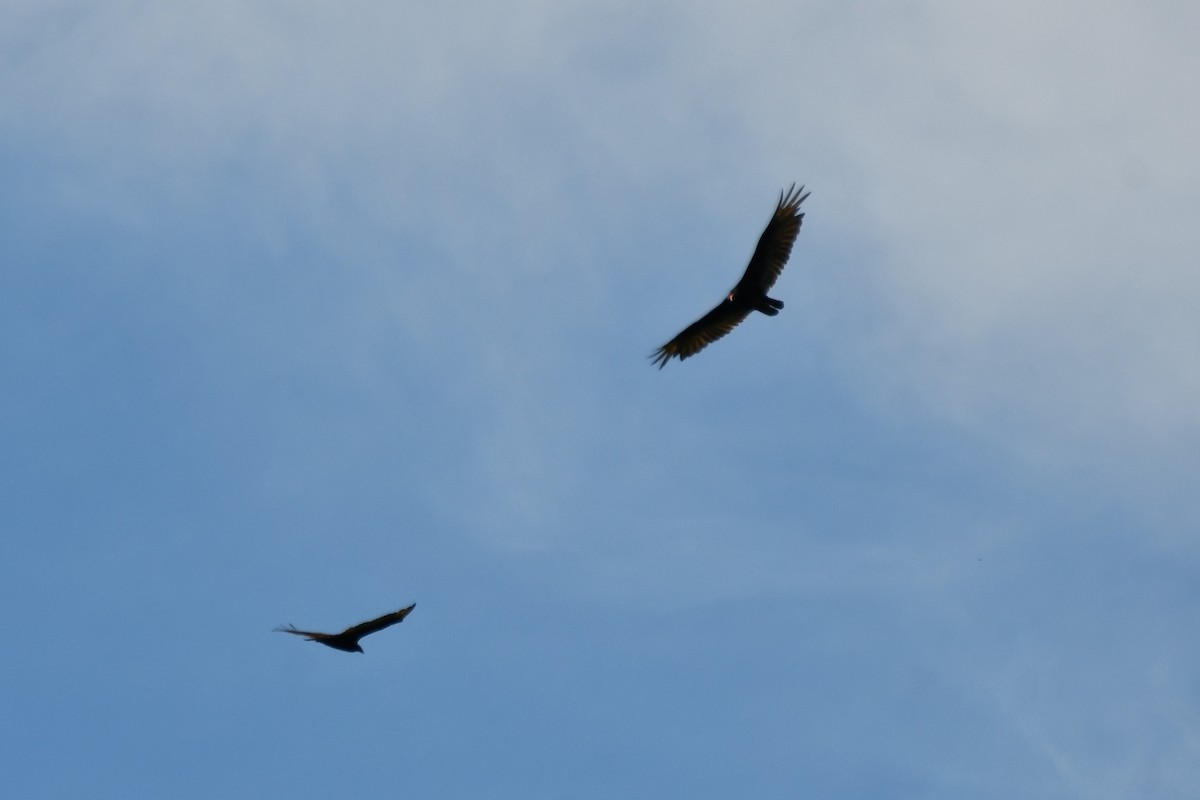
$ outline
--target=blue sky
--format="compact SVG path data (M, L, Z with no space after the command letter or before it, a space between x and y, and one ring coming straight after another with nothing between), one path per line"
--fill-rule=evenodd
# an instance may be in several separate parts
M0 8L0 487L1 748L13 797L988 798L1192 798L1200 787L1200 275L1197 10L1180 3L728 3L265 3L15 2ZM783 186L807 183L806 224L774 294L788 305L778 318L756 317L693 360L653 370L647 354L718 301L739 276ZM412 617L348 655L270 632L279 623L332 631L414 602Z

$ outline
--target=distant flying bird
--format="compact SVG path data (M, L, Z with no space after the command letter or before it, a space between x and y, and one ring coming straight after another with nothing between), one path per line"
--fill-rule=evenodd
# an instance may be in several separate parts
M782 192L776 210L763 232L743 277L720 304L656 351L650 358L660 369L673 357L684 360L729 333L754 310L775 317L784 306L783 302L767 296L767 292L774 284L785 266L805 215L798 208L809 195L793 184L787 192Z
M276 631L305 636L310 641L315 641L336 649L348 652L364 652L358 643L361 638L403 621L408 614L416 607L414 603L408 607L385 615L373 620L356 625L336 634L301 631L291 625L274 629Z

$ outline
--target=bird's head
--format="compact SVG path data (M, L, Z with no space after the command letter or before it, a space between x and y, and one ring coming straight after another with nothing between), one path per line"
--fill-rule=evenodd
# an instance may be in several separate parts
M726 299L727 302L734 302L736 298L736 291L730 291Z

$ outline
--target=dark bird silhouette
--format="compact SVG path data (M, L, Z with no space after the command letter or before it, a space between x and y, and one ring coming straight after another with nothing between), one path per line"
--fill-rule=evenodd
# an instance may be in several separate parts
M758 244L742 278L719 305L684 330L649 357L660 369L673 357L684 360L729 333L754 310L770 316L776 316L784 306L783 302L767 296L767 291L772 287L783 270L801 226L804 215L798 208L809 195L802 186L797 190L794 183L787 192L781 192L777 207L760 238Z
M361 638L403 621L408 614L416 607L414 603L408 607L385 615L373 620L356 625L336 634L302 631L291 625L274 629L276 631L305 636L310 641L315 641L336 649L348 652L364 652L358 643Z

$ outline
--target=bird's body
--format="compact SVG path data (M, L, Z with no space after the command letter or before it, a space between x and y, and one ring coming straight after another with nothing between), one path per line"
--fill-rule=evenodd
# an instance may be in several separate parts
M673 357L683 360L697 353L709 344L726 335L754 310L775 317L784 306L783 302L767 296L767 291L773 286L786 264L805 215L798 208L809 195L793 185L789 190L781 193L775 212L766 227L742 278L721 303L650 356L660 369Z
M298 630L292 625L275 629L276 631L305 636L310 641L315 641L335 649L347 652L364 652L358 642L361 638L400 622L415 608L415 603L406 608L387 614L376 619L353 626L337 634L331 634Z

